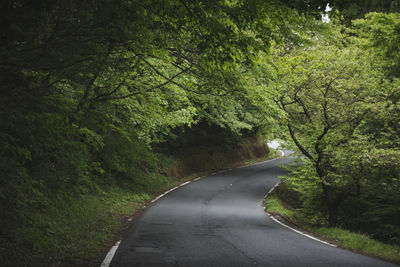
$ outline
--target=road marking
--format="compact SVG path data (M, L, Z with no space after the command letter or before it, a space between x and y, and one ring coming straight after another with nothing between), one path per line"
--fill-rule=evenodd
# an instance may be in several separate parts
M158 196L154 199L150 202L153 203L162 197L174 190L178 188L180 186L176 186L171 189Z
M120 244L121 240L120 240L110 249L101 265L101 267L108 267L110 264ZM151 199L151 203L153 203L162 197L176 189L180 187L190 183L193 181L196 181L201 179L207 176L202 176L196 178L191 181L188 181L174 187L153 199L152 201ZM266 161L258 163L245 165L244 166L236 167L236 168L240 168L245 167L252 165L260 164L271 161L276 159L271 159ZM232 170L234 168L230 168L230 169L218 171L209 175L208 176L211 176L217 174ZM132 217L128 219L129 222L132 221L133 217ZM285 155L283 151L279 150L282 154L282 156ZM145 204L142 208L146 208ZM232 184L228 185L232 187ZM272 189L274 189L273 187L270 191L272 192ZM276 185L274 187L278 185L276 183Z
M266 212L270 217L272 220L289 229L299 234L314 240L322 243L333 247L338 247L335 245L319 239L317 238L302 232L287 225L277 219L271 214L267 212ZM272 187L267 193L264 198L264 199L271 193L272 193L275 188L279 185L280 185L281 181L280 181ZM283 154L283 151L282 152Z
M304 233L285 224L280 221L274 217L270 214L269 213L270 218L281 225L299 234L314 240L325 244L333 247L337 247L336 245L329 243L325 241L319 239L310 235Z
M111 249L110 249L101 265L101 267L108 267L112 260L115 253L118 248L121 241L120 239ZM153 203L162 197L174 190L178 188L187 184L191 183L191 181L188 181L174 187L153 199L151 202ZM127 220L130 222L132 221L133 217L132 217ZM198 177L200 178L196 178L197 180L203 177ZM145 208L146 207L145 205L141 208Z
M242 168L250 166L262 164L272 161L279 159L280 158L274 158L272 159L271 159L264 161L256 163L249 164L237 167L235 168ZM284 156L284 152L280 150L278 151L281 153L281 157Z
M101 265L101 267L108 267L110 264L114 256L116 251L118 248L120 244L121 240L119 241L110 249Z
M272 194L272 192L275 188L281 184L281 181L280 181L274 185L267 193L264 197L265 199L271 192Z

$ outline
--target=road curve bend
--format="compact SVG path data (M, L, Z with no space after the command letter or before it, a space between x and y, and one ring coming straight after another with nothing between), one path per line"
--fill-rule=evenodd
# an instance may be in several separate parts
M121 242L109 266L115 267L130 266L176 266L189 267L213 266L217 267L232 266L308 266L372 266L398 266L377 259L353 253L349 251L323 244L292 231L273 221L263 210L262 203L265 194L279 181L278 176L285 175L285 171L277 165L288 163L288 159L281 158L275 160L239 168L206 177L181 187L159 199L137 220Z

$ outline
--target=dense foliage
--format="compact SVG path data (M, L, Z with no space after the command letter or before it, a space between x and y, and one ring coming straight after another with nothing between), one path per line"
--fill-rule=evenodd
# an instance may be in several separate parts
M250 73L258 50L268 53L272 40L296 39L295 28L284 21L297 21L297 12L277 1L135 1L18 1L10 0L1 2L0 17L1 23L0 68L1 86L0 109L0 229L1 261L18 263L15 258L25 262L21 255L29 249L40 258L51 246L50 239L58 238L64 247L69 247L68 238L60 232L52 230L56 225L55 213L63 213L67 202L93 194L102 199L116 187L127 188L133 192L151 192L151 188L159 188L167 182L160 165L158 150L167 153L170 145L187 127L198 124L206 130L211 125L225 133L221 146L238 144L241 134L251 136L268 124L264 114L270 108L254 100L261 95L261 91L252 91L246 78ZM47 264L60 260L48 258ZM33 260L26 259L26 264Z
M398 39L399 35L398 26L399 13L382 14L378 13L370 13L363 19L355 20L352 28L346 31L351 35L337 33L339 26L334 26L329 36L336 36L333 41L328 38L317 38L311 46L297 48L288 51L280 47L276 49L273 65L276 69L276 79L268 85L276 91L275 102L282 112L280 119L287 128L288 138L292 140L297 150L302 156L302 165L293 168L293 172L285 179L290 188L299 192L302 200L303 210L320 223L327 223L331 226L341 226L371 234L378 238L398 243L400 239L399 223L400 213L399 207L400 173L399 111Z
M167 183L161 160L181 148L205 143L225 149L235 147L243 138L264 134L281 124L305 157L304 164L287 179L302 195L304 210L320 218L328 215L330 224L339 224L352 229L362 229L387 240L399 242L399 138L400 134L399 51L399 13L367 13L371 11L398 11L397 1L372 1L350 4L345 1L287 1L272 0L182 1L178 0L150 1L129 0L125 1L25 1L5 0L0 5L0 80L0 231L1 259L20 257L19 246L43 256L49 246L45 239L56 236L67 248L68 238L51 230L57 226L55 217L71 200L90 195L95 199L106 199L110 191L146 192ZM321 13L328 2L333 8L331 15L336 25L321 23ZM339 25L339 21L347 22L358 17L350 28Z

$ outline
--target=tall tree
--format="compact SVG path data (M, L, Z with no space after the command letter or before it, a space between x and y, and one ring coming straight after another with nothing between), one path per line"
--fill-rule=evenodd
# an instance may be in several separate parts
M321 190L328 215L329 225L333 226L337 224L339 206L349 195L358 194L357 188L360 184L359 177L354 176L345 178L339 174L335 164L336 151L353 139L355 129L362 123L364 117L368 112L368 105L371 101L372 92L379 86L379 75L374 72L365 53L355 48L344 48L340 49L334 46L323 46L315 45L302 49L296 50L284 56L276 56L275 61L277 72L276 82L271 85L277 92L276 103L284 113L284 121L291 139L304 157L305 163L302 168L312 168L306 173L311 176L307 178L301 177L306 180L315 177L311 187ZM299 190L307 191L311 188L302 187L301 181Z
M356 20L353 21L353 28L350 32L355 36L351 39L362 48L368 50L375 55L377 59L376 63L382 65L387 71L386 75L399 78L400 76L400 52L399 48L400 38L400 13L374 13L366 14L365 18Z

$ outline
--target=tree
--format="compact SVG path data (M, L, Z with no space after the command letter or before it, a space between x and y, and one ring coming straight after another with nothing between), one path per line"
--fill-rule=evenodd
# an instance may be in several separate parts
M359 0L354 1L338 0L334 0L332 1L328 1L330 6L333 8L333 12L338 11L341 17L341 21L347 26L351 25L352 20L359 19L363 18L367 13L374 12L383 12L381 13L391 12L392 13L400 11L400 5L397 0L371 0L367 1Z
M276 103L283 112L283 119L288 128L288 132L295 145L305 158L305 163L302 168L312 168L313 171L305 172L309 175L314 172L314 182L319 181L313 186L321 189L323 201L327 211L329 225L333 226L337 224L339 206L349 195L355 195L359 193L357 189L360 185L360 177L354 176L342 176L335 165L337 152L354 138L354 131L358 128L369 111L368 104L373 102L372 98L379 85L379 74L372 69L368 56L360 50L353 47L345 48L340 48L333 46L321 46L317 45L296 50L284 56L276 56L274 61L277 73L276 82L270 85L277 92Z
M110 185L128 185L135 190L140 190L152 182L151 175L156 174L157 159L151 147L169 137L173 128L189 126L203 120L222 127L237 135L265 124L259 111L269 109L255 102L252 96L259 94L245 88L246 75L241 74L251 68L258 51L268 52L273 39L299 40L297 34L305 17L297 18L298 13L287 7L283 1L274 0L228 1L133 0L121 1L25 1L6 0L0 3L0 24L2 41L0 45L0 218L2 235L8 239L1 239L1 246L11 243L16 247L36 247L34 236L30 239L19 230L30 224L55 201L64 201L82 195L98 192ZM296 22L289 26L287 21Z
M391 13L387 14L383 13L367 13L364 19L358 19L353 21L353 26L351 33L356 36L351 39L364 49L371 51L377 58L377 64L382 64L386 70L388 76L400 78L400 53L399 49L400 35L400 13Z

